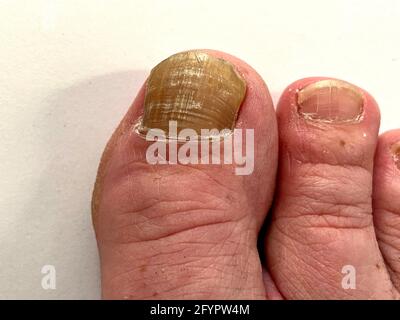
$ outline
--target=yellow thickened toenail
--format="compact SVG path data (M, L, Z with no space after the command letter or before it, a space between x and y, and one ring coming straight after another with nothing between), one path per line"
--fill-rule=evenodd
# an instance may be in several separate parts
M169 137L169 121L176 121L178 132L183 129L193 129L197 134L201 135L201 129L216 129L221 130L226 129L233 130L239 109L244 99L246 90L246 83L232 64L224 60L200 51L190 51L176 54L163 61L153 69L147 82L144 106L144 115L139 130L143 135L150 129L162 129Z

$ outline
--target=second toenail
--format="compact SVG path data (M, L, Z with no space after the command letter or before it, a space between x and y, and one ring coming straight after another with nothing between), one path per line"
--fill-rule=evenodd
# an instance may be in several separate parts
M299 91L297 97L298 111L305 119L327 122L350 122L360 120L363 110L363 104L364 100L360 89L349 83L339 80L329 79L327 80L323 80L310 84Z
M200 51L188 51L173 55L160 63L152 70L147 83L144 105L144 113L141 125L140 132L145 134L150 129L161 129L171 138L169 131L169 125L171 121L176 121L178 132L183 129L191 129L200 135L202 129L216 129L220 131L224 129L233 129L241 105L244 99L246 90L246 82L231 63L223 59L215 57Z
M392 145L391 149L393 157L393 159L399 169L400 169L400 142L398 142L393 145Z

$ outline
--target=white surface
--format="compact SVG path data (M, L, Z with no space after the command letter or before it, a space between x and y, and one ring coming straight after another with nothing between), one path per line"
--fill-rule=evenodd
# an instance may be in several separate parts
M264 77L276 101L284 87L298 78L316 75L334 76L353 82L369 90L381 105L383 130L400 126L399 98L400 68L400 1L282 1L200 1L170 0L150 1L50 0L36 1L0 0L0 130L2 141L0 147L0 298L96 298L100 296L98 259L90 218L90 197L99 158L106 141L130 104L151 67L172 53L191 48L214 48L234 54L251 64ZM57 273L57 290L44 291L41 286L41 267L47 264L55 265Z

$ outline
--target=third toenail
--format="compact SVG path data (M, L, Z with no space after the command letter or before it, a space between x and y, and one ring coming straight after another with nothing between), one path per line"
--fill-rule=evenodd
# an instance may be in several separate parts
M173 55L160 63L152 70L147 83L144 105L144 112L141 131L145 133L150 129L160 129L168 134L170 121L176 121L178 132L182 129L193 129L197 134L201 134L201 129L233 129L240 106L244 98L246 90L246 84L233 65L229 62L200 51L188 51Z
M339 80L327 79L329 80L322 80L311 84L305 87L298 92L297 100L298 106L298 112L307 119L328 122L348 122L360 120L363 110L363 104L364 100L360 89L349 83Z
M395 162L398 168L400 169L400 142L398 142L393 145L392 145L391 149L393 157L393 159Z

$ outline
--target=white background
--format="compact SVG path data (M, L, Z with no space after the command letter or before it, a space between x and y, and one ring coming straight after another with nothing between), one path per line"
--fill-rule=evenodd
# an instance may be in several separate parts
M382 112L382 131L400 126L399 96L400 72L400 1L282 1L211 1L165 0L161 1L49 0L0 0L0 277L0 298L100 298L98 257L90 217L90 199L99 157L108 138L127 109L152 66L177 51L195 48L214 48L234 54L251 64L265 78L275 102L286 85L299 78L319 75L343 78L369 90L380 103ZM41 267L47 264L55 265L57 272L57 290L44 291L41 286Z

